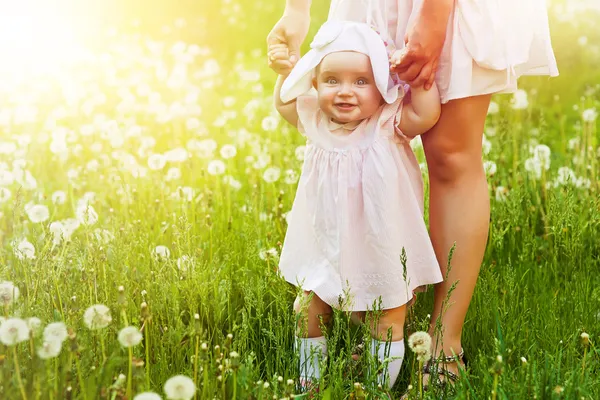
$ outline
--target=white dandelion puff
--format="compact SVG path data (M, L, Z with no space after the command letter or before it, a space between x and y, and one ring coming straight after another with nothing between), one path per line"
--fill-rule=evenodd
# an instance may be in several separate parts
M270 167L265 170L263 174L263 178L266 182L271 183L272 183L278 180L280 176L281 172L279 168L277 167Z
M292 169L289 169L285 171L284 182L287 184L291 185L295 184L298 180L299 179L299 175L297 171Z
M161 400L161 396L153 392L144 392L136 395L133 399L134 400Z
M39 318L35 317L31 317L26 319L26 321L31 332L35 333L33 334L38 334L40 330L42 325L42 321Z
M78 220L81 224L86 225L94 225L98 220L98 215L93 206L88 204L80 204L77 208L75 213Z
M14 245L14 253L17 258L21 260L30 259L30 260L35 259L35 246L26 239L22 239L22 240Z
M180 179L182 175L180 169L176 167L173 167L169 168L165 177L165 178L167 181L171 181Z
M279 121L276 117L272 116L266 116L262 121L261 125L263 130L268 131L274 131L277 127L279 125Z
M512 101L511 99L512 107L514 109L526 109L529 105L527 92L521 89L519 89L514 93Z
M47 206L43 205L34 205L27 208L26 211L29 219L34 223L40 223L46 221L49 217L49 210Z
M165 167L166 163L166 157L161 154L157 153L153 154L151 154L148 158L147 163L148 167L152 170L161 170Z
M179 270L184 271L184 272L189 270L193 265L194 264L193 260L190 256L186 255L183 255L177 259L176 263Z
M273 258L277 258L278 256L278 252L276 248L271 248L269 249L262 249L259 253L259 257L263 260L271 259Z
M495 197L497 201L502 202L506 200L508 196L508 190L506 187L502 186L498 186L495 191Z
M56 191L52 194L51 198L54 205L55 204L60 205L65 203L67 196L65 192L63 191Z
M497 169L496 163L493 161L485 161L483 165L485 171L488 176L491 176L495 174Z
M96 330L105 328L111 323L112 319L110 313L110 309L104 305L100 304L95 305L91 306L85 311L83 318L86 325L90 330Z
M587 108L589 109L585 109L582 113L582 119L586 122L590 122L588 123L594 122L597 118L598 114L595 108Z
M557 172L557 177L556 182L558 185L575 184L577 180L575 173L571 168L567 167L560 167Z
M159 245L157 246L156 246L153 252L155 258L160 261L164 261L168 259L170 256L170 252L169 248L163 245Z
M55 322L47 325L43 333L44 340L49 342L54 341L64 342L68 338L68 333L66 325L62 322Z
M235 146L230 144L228 144L223 146L220 150L220 154L223 159L229 159L233 158L237 154L237 150Z
M432 340L430 335L426 332L419 331L414 333L409 336L408 343L409 347L416 355L418 360L424 362L430 359L431 355L431 344Z
M37 349L37 354L39 358L44 360L53 358L57 357L60 353L62 346L62 341L45 341L41 344L43 345Z
M166 161L174 163L179 163L184 162L189 158L189 154L187 150L186 149L181 147L178 147L173 149L166 152L165 155Z
M188 400L192 398L196 392L196 388L193 380L186 376L181 375L177 375L172 377L167 380L164 386L164 391L168 399L175 400Z
M492 147L492 143L487 139L485 135L483 135L482 140L482 151L484 155L486 155L490 153Z
M524 166L526 171L527 171L537 179L540 179L542 174L542 165L539 159L535 157L533 157L525 160L525 162Z
M535 158L536 158L540 161L541 165L544 169L544 170L548 170L550 167L550 162L551 152L550 148L546 145L542 144L538 144L533 148L532 152Z
M295 150L295 156L297 160L302 161L304 160L306 151L306 146L304 145L300 145L302 146L298 146Z
M497 102L491 101L489 105L487 114L489 115L493 115L498 113L499 111L499 106Z
M11 192L8 188L0 187L0 204L8 201L11 197Z
M18 288L10 281L4 281L0 283L0 304L3 304L4 306L8 306L18 300L20 292Z
M224 162L221 160L211 160L207 166L207 170L210 175L222 175L225 171L226 167Z
M141 341L143 337L138 328L133 326L129 326L120 330L118 336L118 341L122 346L127 348L132 347L138 345Z
M30 331L27 323L25 320L18 318L9 318L3 322L0 326L0 342L7 346L12 346L24 341L28 340Z

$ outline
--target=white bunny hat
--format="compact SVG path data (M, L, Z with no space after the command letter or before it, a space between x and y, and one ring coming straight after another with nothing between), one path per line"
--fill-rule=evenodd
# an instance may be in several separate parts
M388 55L386 47L383 40L375 30L365 23L346 21L329 21L323 24L315 36L310 46L311 50L302 57L294 67L282 86L280 93L281 102L286 103L309 91L312 87L312 81L316 68L325 56L331 53L343 51L352 51L362 53L369 56L377 88L386 102L390 104L397 100L399 83L394 82L390 75Z

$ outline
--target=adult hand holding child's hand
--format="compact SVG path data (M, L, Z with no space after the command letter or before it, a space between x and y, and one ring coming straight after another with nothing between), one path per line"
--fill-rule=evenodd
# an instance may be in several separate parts
M310 21L310 15L308 12L291 9L286 9L283 16L275 25L267 37L268 51L269 55L268 62L269 67L279 74L287 74L300 58L300 47L308 32ZM284 48L287 52L286 57L281 57L284 54L282 50ZM275 54L281 58L274 58Z
M290 61L290 55L288 47L286 44L274 44L269 46L268 53L269 65L277 74L286 76L292 71L293 65Z
M436 3L435 8L423 6L418 17L408 28L405 37L406 46L398 54L400 60L390 60L392 65L391 71L397 73L400 79L415 87L423 86L427 91L433 84L443 46L445 41L448 18L453 2L445 1L442 8Z

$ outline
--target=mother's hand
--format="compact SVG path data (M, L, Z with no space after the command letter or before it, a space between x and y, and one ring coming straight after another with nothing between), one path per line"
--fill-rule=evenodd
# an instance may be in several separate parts
M452 6L452 2L438 2L434 5L426 1L419 15L408 28L405 37L406 46L402 51L400 62L391 71L396 72L399 78L412 86L419 87L424 84L426 91L432 86L445 39L448 19ZM440 3L445 3L442 7Z
M268 65L276 72L280 74L290 70L300 58L300 47L308 32L310 21L310 14L306 12L286 9L283 16L275 25L267 37L268 53L272 52L273 49L283 45L287 46L288 59L276 58L269 56Z

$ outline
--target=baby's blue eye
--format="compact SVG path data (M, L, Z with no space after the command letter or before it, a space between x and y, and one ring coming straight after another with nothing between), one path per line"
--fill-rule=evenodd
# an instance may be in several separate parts
M358 83L356 84L363 85L367 84L367 81L364 79L360 79L356 82Z
M329 78L327 81L328 84L337 84L337 80L334 78Z

